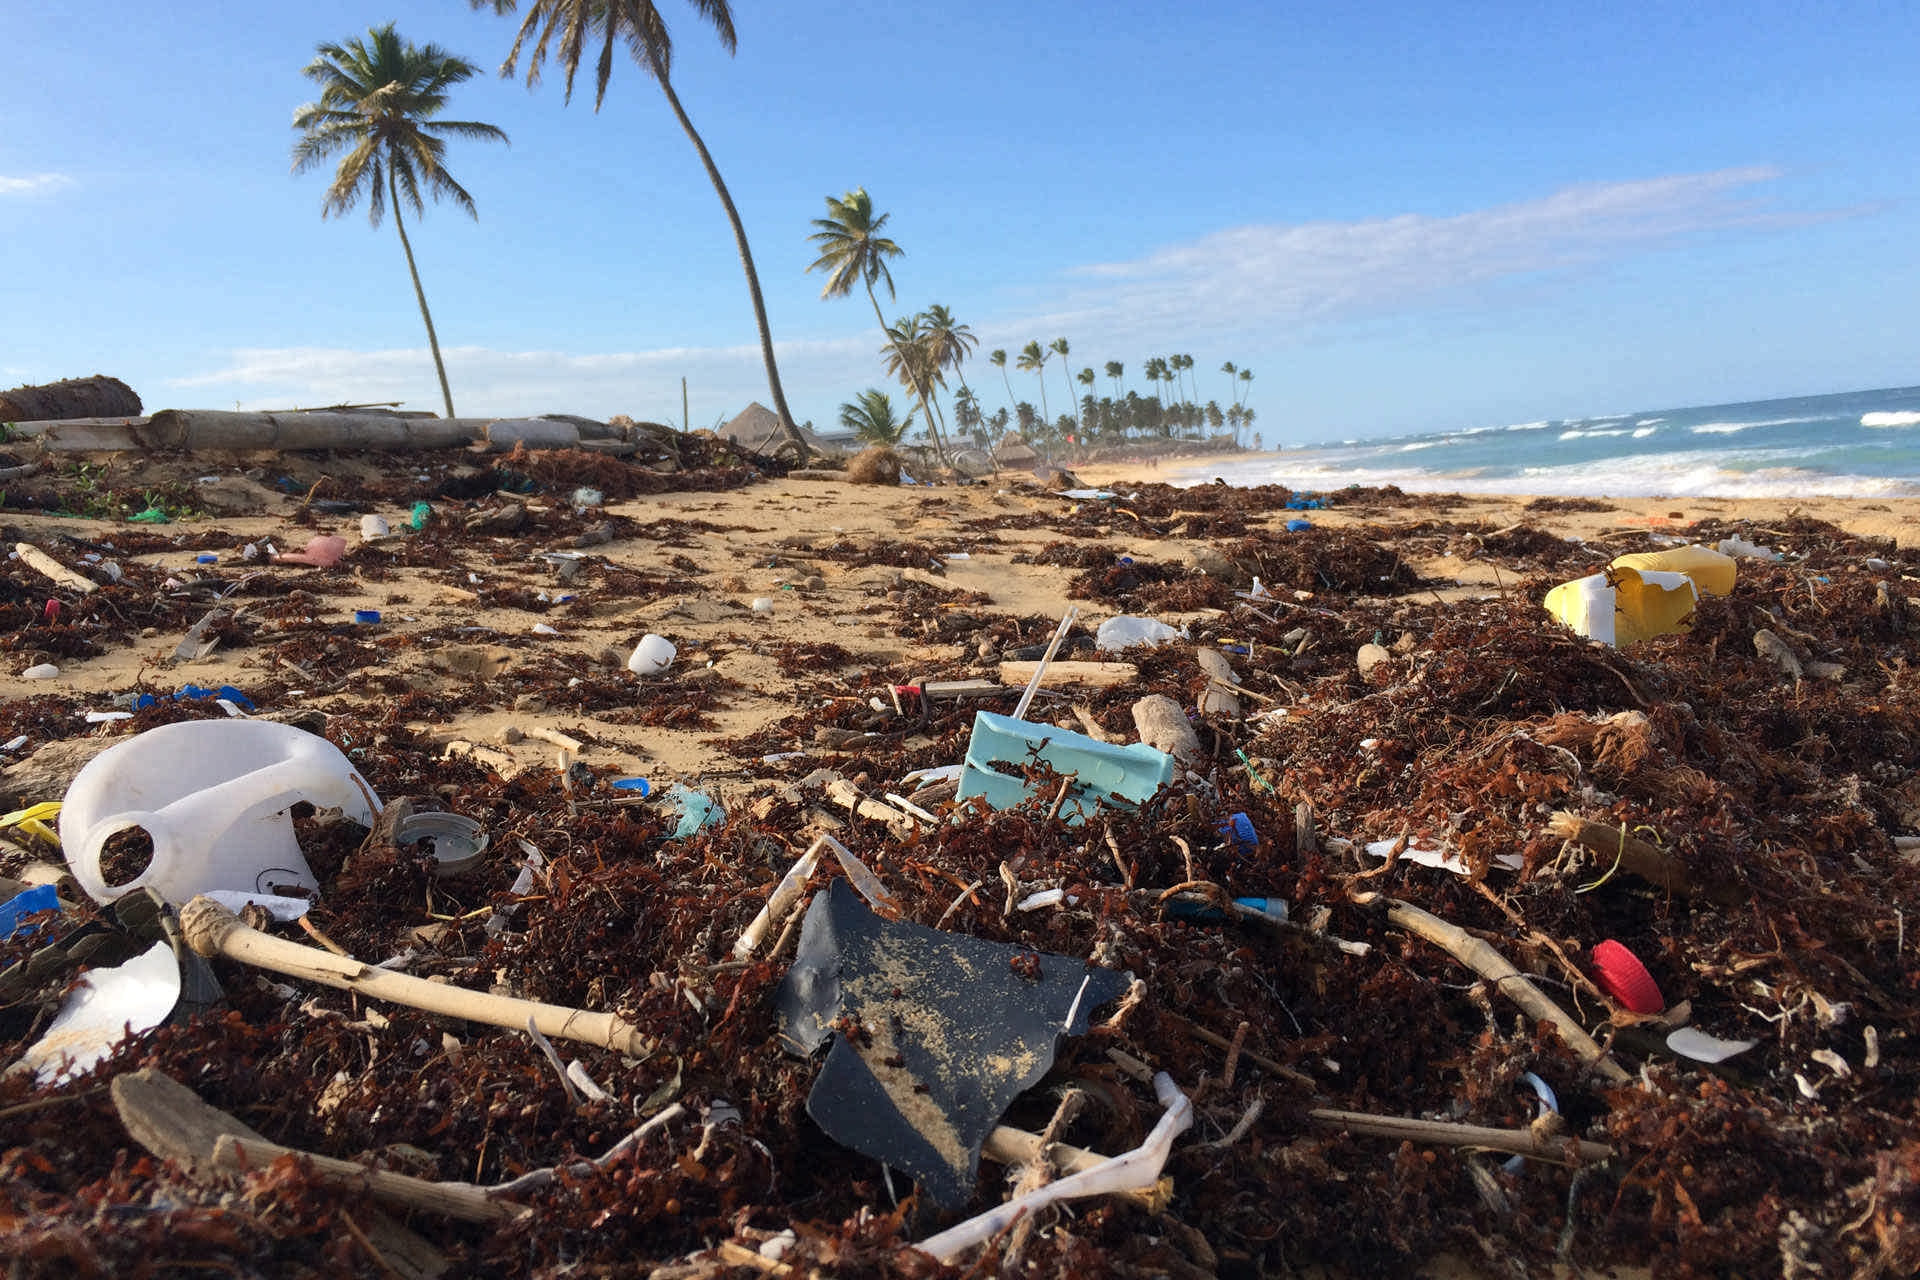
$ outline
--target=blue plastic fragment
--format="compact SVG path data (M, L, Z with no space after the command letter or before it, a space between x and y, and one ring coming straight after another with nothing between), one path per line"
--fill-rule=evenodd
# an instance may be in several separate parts
M1286 521L1285 528L1287 532L1299 532L1311 530L1314 526L1309 520L1302 518L1294 518Z
M1059 813L1070 826L1081 824L1101 806L1124 808L1143 803L1173 778L1173 757L1145 744L1111 745L1071 731L983 711L977 713L956 794L961 802L979 795L995 810L1008 810L1034 798L1036 789L1023 772L1034 759L1046 763L1057 775L1073 775Z
M1167 903L1167 912L1175 917L1205 922L1216 922L1226 919L1226 913L1216 906L1192 899L1174 898ZM1283 922L1287 920L1287 904L1284 899L1264 897L1240 897L1233 899L1234 905L1244 911L1272 921Z
M678 824L668 838L672 840L684 839L708 828L718 826L726 820L725 809L713 798L702 792L674 784L662 794L662 806L670 813L678 813Z
M642 799L651 793L651 785L648 779L641 777L628 777L614 780L609 784L612 788L637 792Z
M1249 816L1244 812L1235 812L1217 822L1216 829L1233 852L1244 854L1255 852L1258 846L1258 833Z
M57 911L60 905L56 889L51 885L39 885L19 893L0 905L0 941L11 941L20 928L22 919L27 915L52 910ZM28 935L29 940L45 927L41 926Z
M246 711L255 710L255 704L251 698L230 684L211 690L193 684L189 681L173 694L156 695L147 693L137 694L131 702L131 709L137 711L152 707L163 701L197 700L210 698L226 700Z

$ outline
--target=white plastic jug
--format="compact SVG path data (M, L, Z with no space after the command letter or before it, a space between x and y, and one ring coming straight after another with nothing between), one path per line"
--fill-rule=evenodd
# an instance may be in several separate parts
M644 676L658 674L667 670L672 663L677 653L676 647L664 637L650 633L642 638L627 663L629 669L637 675Z
M297 802L341 809L347 818L371 826L380 803L372 790L335 745L293 726L255 719L183 722L148 730L101 753L79 771L66 793L59 819L60 842L77 882L102 904L148 886L177 907L202 891L223 889L259 894L273 885L319 886L297 843L288 810ZM135 827L149 833L153 849L150 863L140 875L124 885L107 885L101 866L102 849L112 836Z

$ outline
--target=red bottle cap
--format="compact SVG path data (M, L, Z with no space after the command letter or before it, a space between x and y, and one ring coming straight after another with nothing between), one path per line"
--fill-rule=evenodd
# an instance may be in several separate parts
M1599 986L1633 1013L1649 1015L1661 1013L1665 1007L1664 999L1655 981L1643 963L1625 945L1608 938L1594 946L1590 953Z

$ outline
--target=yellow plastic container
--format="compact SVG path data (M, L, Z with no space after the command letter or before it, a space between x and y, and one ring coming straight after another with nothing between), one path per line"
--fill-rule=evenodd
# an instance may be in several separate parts
M1736 563L1735 558L1702 545L1688 545L1657 552L1636 553L1620 556L1610 563L1615 570L1625 568L1645 572L1682 572L1691 579L1703 595L1729 596L1735 583Z
M1630 567L1616 567L1554 588L1543 601L1548 611L1578 634L1619 648L1655 636L1689 630L1699 591L1692 579L1678 572L1642 572Z

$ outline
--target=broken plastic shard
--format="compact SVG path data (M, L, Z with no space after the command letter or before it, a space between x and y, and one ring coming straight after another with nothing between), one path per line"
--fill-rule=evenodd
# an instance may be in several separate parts
M808 1100L808 1113L833 1140L913 1176L934 1202L949 1208L963 1205L974 1191L981 1145L1015 1097L1038 1082L1052 1065L1058 1036L1084 1033L1091 1010L1126 993L1131 976L1072 959L879 918L844 881L836 878L807 911L796 959L775 996L783 1045L805 1055L830 1038L834 1041Z
M1758 1044L1758 1040L1731 1040L1720 1038L1691 1027L1684 1027L1674 1031L1666 1037L1667 1049L1680 1056L1709 1064L1719 1063L1751 1049Z
M129 1035L138 1035L165 1022L181 993L181 974L177 960L167 941L158 941L141 954L117 967L93 970L81 978L44 1035L21 1056L20 1065L35 1071L38 1084L58 1083L85 1073L103 1060Z

